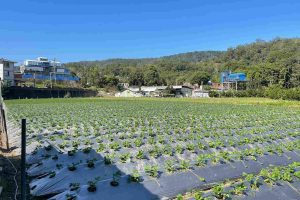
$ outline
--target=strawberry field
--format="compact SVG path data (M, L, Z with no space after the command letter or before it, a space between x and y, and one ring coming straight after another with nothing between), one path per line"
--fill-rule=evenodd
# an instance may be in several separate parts
M300 198L300 183L299 179L300 159L300 109L296 107L231 103L209 102L160 99L44 99L40 100L16 100L6 101L9 121L17 126L22 118L27 118L27 172L30 179L30 195L52 199L154 199L160 198L195 199L226 199L230 198L245 199L264 199L275 191L281 194L287 199ZM279 194L271 199L282 198Z

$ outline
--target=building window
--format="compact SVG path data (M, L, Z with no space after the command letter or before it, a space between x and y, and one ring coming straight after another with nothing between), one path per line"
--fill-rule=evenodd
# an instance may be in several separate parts
M10 71L4 71L4 76L9 77L10 73Z

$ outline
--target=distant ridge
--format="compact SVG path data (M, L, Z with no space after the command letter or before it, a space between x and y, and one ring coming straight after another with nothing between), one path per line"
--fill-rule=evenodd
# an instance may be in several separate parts
M123 65L134 66L140 66L148 64L153 64L157 61L166 61L187 62L200 62L219 57L225 53L224 51L196 51L192 52L182 53L166 56L164 56L156 58L136 58L138 59L130 58L115 58L102 60L88 61L71 62L66 64L76 64L88 66L101 66L105 67L111 65L120 65L125 66Z

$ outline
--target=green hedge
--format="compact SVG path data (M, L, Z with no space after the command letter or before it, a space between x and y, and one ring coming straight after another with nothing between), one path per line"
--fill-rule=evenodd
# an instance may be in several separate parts
M248 90L241 90L237 91L233 90L221 91L210 91L209 96L212 97L264 97L274 99L293 100L300 100L300 88L296 88L286 89L274 86L273 87L263 88L264 89Z

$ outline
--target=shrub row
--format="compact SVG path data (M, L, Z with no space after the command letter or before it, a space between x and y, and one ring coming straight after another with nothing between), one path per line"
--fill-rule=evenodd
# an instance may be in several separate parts
M272 87L265 88L253 90L241 90L237 91L233 90L221 91L210 91L209 96L212 97L264 97L274 99L293 100L300 100L300 88L296 88L286 89L274 86Z

